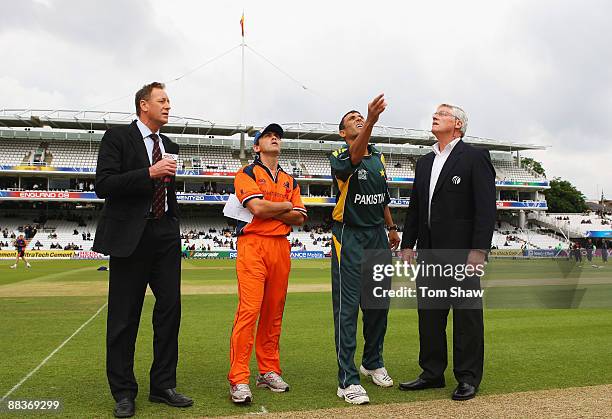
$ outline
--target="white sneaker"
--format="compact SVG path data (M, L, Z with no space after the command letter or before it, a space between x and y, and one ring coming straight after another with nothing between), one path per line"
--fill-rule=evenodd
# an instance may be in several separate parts
M239 384L235 385L230 385L230 394L232 402L239 404L246 404L251 402L253 398L250 388L248 384Z
M27 263L26 267L29 268L31 268L31 264L29 263Z
M11 265L10 268L12 269L16 269L17 265L15 264L13 265Z
M361 364L360 369L360 373L365 376L370 376L375 384L381 387L392 387L394 383L392 378L388 374L387 370L383 367L372 370L367 370Z
M365 389L360 385L355 385L353 384L343 389L338 386L337 392L337 396L344 399L348 403L361 405L369 403L369 398Z
M289 385L285 382L281 376L274 372L270 372L258 376L256 382L256 386L260 388L267 388L274 392L284 392L289 391Z

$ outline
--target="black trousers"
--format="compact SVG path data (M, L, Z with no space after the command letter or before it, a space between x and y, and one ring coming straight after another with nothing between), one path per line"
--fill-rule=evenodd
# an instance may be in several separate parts
M423 380L437 380L443 376L448 364L448 357L446 327L449 312L452 306L453 312L453 371L457 382L465 382L478 387L483 377L484 351L484 328L482 304L482 298L470 298L452 297L451 288L459 288L466 291L471 290L480 290L480 281L478 277L466 278L459 282L451 278L441 278L435 274L431 276L419 276L416 283L417 287L425 286L430 290L444 290L448 293L448 297L432 298L423 299L420 293L417 294L418 307L419 339L419 364L423 371L420 376ZM444 264L450 261L452 265L456 265L461 258L465 262L464 255L449 250L447 257L438 258L425 251L418 251L429 256L420 262L432 264Z
M148 284L156 298L152 318L154 332L153 345L154 356L150 372L150 388L155 391L176 387L176 370L178 359L178 337L181 314L180 287L180 267L181 263L179 223L177 219L166 215L160 219L148 221L140 241L134 253L128 257L111 257L108 303L107 334L107 375L112 395L117 401L125 397L134 399L139 391L133 370L135 345L146 288Z

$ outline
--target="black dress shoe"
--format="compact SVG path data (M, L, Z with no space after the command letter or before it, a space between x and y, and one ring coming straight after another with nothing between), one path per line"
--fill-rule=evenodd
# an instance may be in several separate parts
M425 380L419 377L415 380L409 382L399 383L399 390L410 391L421 390L425 389L434 388L441 388L445 387L445 383L444 376L436 380Z
M452 399L459 401L468 400L474 398L478 389L478 388L470 384L462 382L458 384L452 395Z
M128 398L124 398L116 402L116 404L113 412L115 417L120 418L126 418L134 416L135 412L135 404L134 400Z
M170 389L151 391L149 395L149 401L157 403L164 403L174 407L188 407L193 405L193 400L183 394L177 393L175 388Z

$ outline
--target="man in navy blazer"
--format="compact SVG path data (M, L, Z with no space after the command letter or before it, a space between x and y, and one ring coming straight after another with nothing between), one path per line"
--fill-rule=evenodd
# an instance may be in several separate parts
M414 248L416 244L420 261L441 263L447 261L475 268L484 266L485 257L490 249L496 215L495 171L492 165L488 151L468 145L463 141L468 121L465 112L457 106L442 104L433 115L432 132L438 140L432 151L417 161L414 182L408 211L406 216L401 246L403 259L412 263L415 256ZM481 298L476 304L466 308L451 298L443 301L439 306L428 306L422 298L418 302L420 352L419 364L423 371L416 380L400 384L401 390L416 390L445 387L444 372L447 365L446 326L449 309L453 306L453 371L458 384L452 396L453 400L466 400L474 397L482 378L484 355L484 330ZM456 284L472 289L480 289L479 277L472 277ZM420 278L421 283L426 283L427 279Z
M153 312L154 352L153 363L150 370L150 385L149 400L177 407L186 407L194 404L191 399L176 392L176 370L178 359L178 337L181 313L180 276L181 270L179 216L175 187L176 160L164 158L164 154L178 155L178 146L158 130L168 122L170 103L163 84L155 82L142 87L135 95L135 103L138 119L127 125L113 127L107 130L101 141L96 171L95 192L105 203L97 227L93 250L110 256L110 263L107 328L107 375L112 395L116 402L114 413L117 418L134 416L138 386L133 372L135 344L145 292L148 284L156 298Z

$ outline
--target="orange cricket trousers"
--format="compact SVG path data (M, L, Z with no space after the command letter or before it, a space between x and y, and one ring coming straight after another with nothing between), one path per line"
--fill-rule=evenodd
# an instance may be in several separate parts
M255 325L257 321L256 354L260 375L271 371L281 374L279 350L279 341L290 268L290 244L285 236L264 236L253 234L246 234L237 239L237 260L236 267L238 282L238 292L239 302L234 321L230 343L230 368L228 379L232 385L249 383L250 374L249 365L253 345Z

